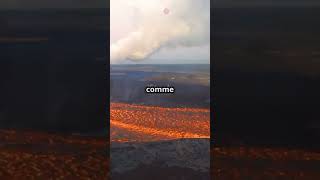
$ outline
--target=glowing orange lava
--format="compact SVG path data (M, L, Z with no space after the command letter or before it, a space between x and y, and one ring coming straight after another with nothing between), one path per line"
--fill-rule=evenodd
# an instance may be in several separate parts
M209 109L187 108L169 108L148 106L119 103L111 103L111 141L121 142L134 141L153 141L174 139L187 138L210 138L210 113Z

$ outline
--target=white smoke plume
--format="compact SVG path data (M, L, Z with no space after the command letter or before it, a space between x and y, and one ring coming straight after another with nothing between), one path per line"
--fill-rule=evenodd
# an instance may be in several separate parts
M124 6L121 12L125 14L130 11L135 12L134 19L134 28L123 37L111 44L111 63L116 63L125 60L139 61L147 58L162 48L188 47L206 45L210 42L210 0L111 0L111 32L113 24L118 20L113 15L113 6L118 7Z

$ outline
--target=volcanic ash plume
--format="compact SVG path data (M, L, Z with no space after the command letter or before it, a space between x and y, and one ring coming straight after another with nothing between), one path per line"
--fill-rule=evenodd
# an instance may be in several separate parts
M111 44L111 63L115 63L124 60L131 60L136 61L143 60L162 48L172 48L180 46L184 47L191 46L199 46L208 44L210 39L210 0L129 0L111 0L111 7L118 3L124 3L136 13L134 21L136 23L135 28L125 36ZM111 10L111 27L113 21L117 21L112 16L112 8ZM123 12L125 14L126 7Z

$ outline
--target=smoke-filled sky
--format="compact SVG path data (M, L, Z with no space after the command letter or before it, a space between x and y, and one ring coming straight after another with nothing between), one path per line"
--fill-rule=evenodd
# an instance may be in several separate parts
M127 62L164 64L205 63L209 63L210 55L210 0L129 0L111 0L110 18L111 34L111 63L122 63Z

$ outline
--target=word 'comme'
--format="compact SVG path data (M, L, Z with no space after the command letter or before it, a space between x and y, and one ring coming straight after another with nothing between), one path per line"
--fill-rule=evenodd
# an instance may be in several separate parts
M175 92L175 88L173 87L146 87L145 90L146 93L173 93Z

